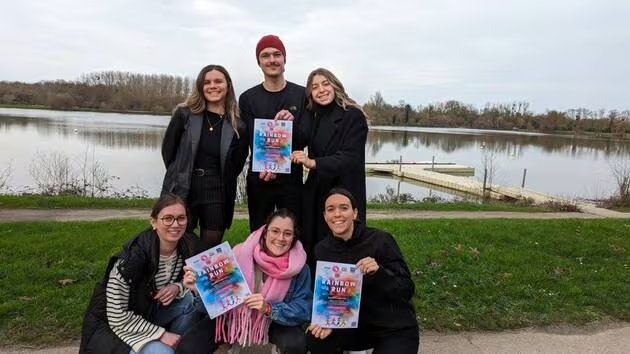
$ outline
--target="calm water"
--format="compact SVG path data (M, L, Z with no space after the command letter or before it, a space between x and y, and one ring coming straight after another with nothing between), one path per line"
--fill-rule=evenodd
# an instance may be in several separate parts
M483 179L484 156L494 155L494 184L521 186L523 170L527 169L525 184L528 188L565 197L595 198L609 195L615 191L615 183L608 161L626 161L630 156L630 142L609 140L585 139L528 133L436 128L403 128L374 126L370 128L366 152L367 162L384 162L388 160L423 161L453 162L476 168L476 179ZM170 118L166 116L130 115L102 113L68 112L0 108L0 174L9 163L11 167L10 190L17 191L36 185L28 171L42 154L61 153L78 161L92 159L102 164L111 175L120 177L112 183L117 190L123 191L130 187L137 186L147 191L150 196L158 196L165 170L161 161L160 150L163 133ZM452 194L430 187L382 177L369 177L367 184L368 196L384 193L387 186L401 193L411 193L417 200L431 195L451 200Z

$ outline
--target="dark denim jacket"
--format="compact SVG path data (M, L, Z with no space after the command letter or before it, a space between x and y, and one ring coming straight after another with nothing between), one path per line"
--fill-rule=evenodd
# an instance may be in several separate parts
M282 302L273 303L270 318L275 322L281 325L288 326L297 326L309 321L311 318L312 302L311 277L308 265L304 265L302 269L292 280L288 290Z

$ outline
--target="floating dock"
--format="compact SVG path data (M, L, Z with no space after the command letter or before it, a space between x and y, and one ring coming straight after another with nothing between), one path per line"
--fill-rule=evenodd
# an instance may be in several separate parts
M376 162L372 163L366 163L366 171L375 173L384 172L391 173L390 171L397 169L402 173L404 165L404 172L411 173L423 171L428 171L457 176L474 176L475 170L474 168L454 163L441 163L428 161L430 162L413 162L391 163L393 162L380 163Z
M534 191L526 188L501 186L494 184L486 186L485 190L482 182L474 179L474 168L452 163L418 162L404 162L402 163L367 163L365 167L368 174L386 174L424 183L471 195L482 197L487 196L494 199L509 198L521 200L530 200L535 204L542 204L552 202L571 204L575 204L581 211L593 214L609 217L620 217L616 214L623 214L600 208L591 203L569 200L545 193Z
M463 192L471 195L482 196L483 187L481 183L471 178L474 174L474 168L452 163L443 163L421 162L419 163L367 163L365 166L367 174L386 174L417 181L457 191Z

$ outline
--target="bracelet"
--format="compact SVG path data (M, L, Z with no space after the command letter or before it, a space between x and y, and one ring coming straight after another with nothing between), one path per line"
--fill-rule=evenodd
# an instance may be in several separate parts
M272 308L270 304L269 303L265 303L264 312L263 311L264 315L270 316L269 315L271 314Z

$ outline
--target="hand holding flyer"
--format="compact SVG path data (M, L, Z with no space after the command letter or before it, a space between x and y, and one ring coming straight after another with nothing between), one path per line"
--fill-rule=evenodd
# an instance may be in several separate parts
M292 136L293 122L288 120L257 119L254 120L254 130L252 146L252 171L257 172L269 171L275 173L291 173L291 163L290 156L292 149Z
M363 276L360 270L353 264L338 263L321 261L317 261L315 280L311 323L319 325L324 328L357 328L358 324L360 304L362 281Z
M227 241L221 244L200 253L190 258L186 259L186 264L192 268L196 276L196 286L200 296L210 317L214 318L241 304L246 296L250 295L251 292L245 280L231 248Z

